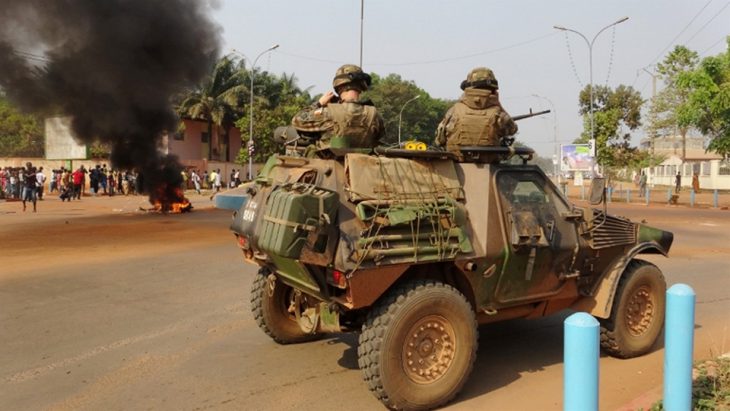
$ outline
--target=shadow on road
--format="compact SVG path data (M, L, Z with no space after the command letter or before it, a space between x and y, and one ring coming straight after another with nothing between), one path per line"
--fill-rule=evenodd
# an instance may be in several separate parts
M352 370L359 370L357 349L358 345L358 333L351 333L336 334L328 342L327 340L328 345L333 345L342 343L348 346L343 352L342 357L337 362L341 367Z

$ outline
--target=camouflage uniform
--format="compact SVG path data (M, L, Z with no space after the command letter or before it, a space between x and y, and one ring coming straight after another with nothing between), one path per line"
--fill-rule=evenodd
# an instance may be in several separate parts
M518 129L515 123L499 102L497 92L498 84L491 70L484 68L476 68L469 73L466 80L462 82L461 87L464 91L459 101L449 109L437 129L436 144L440 146L444 146L450 151L458 153L461 146L499 146L501 138L510 136L516 133Z
M344 137L346 147L353 148L372 148L378 145L380 139L384 133L384 123L376 109L369 100L359 101L330 102L323 107L317 102L312 106L297 113L292 120L292 126L305 135L317 134L316 148L320 151L330 148L330 144L333 137ZM351 65L345 65L339 68L333 81L333 87L338 94L349 88L366 91L370 82L370 77L357 66Z

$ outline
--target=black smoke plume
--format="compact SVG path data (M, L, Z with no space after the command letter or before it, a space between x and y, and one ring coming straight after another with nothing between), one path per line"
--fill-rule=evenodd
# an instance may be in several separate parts
M88 144L97 141L109 143L112 149L111 163L118 168L135 168L141 171L146 191L152 194L163 184L178 186L181 181L180 167L176 161L160 154L156 148L163 132L176 130L178 122L171 98L203 79L219 54L220 29L208 17L208 3L201 0L3 0L0 10L0 86L11 100L27 111L73 116L72 127L78 138Z

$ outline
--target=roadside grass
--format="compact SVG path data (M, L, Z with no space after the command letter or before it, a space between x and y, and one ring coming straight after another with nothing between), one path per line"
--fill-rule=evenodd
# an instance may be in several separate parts
M730 356L724 356L714 360L709 360L697 363L693 369L692 404L693 411L730 411ZM661 401L652 406L648 411L663 411L664 409Z

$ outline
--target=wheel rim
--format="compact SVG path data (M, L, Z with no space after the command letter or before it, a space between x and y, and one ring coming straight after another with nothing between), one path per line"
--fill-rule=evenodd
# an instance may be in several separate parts
M426 384L431 383L441 378L453 363L456 346L456 342L454 329L449 320L441 316L431 315L418 320L408 331L403 348L403 367L409 379L420 384Z
M646 332L652 323L654 315L654 302L652 297L651 288L646 285L637 288L631 296L627 304L626 317L626 321L629 333L635 336L639 336Z

